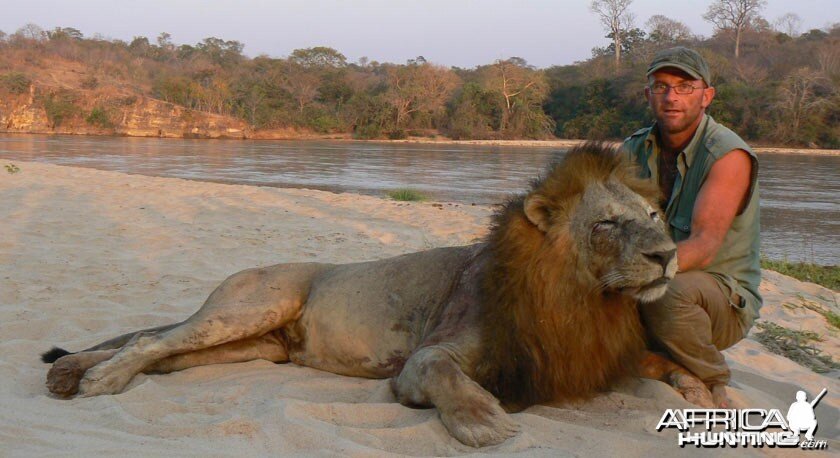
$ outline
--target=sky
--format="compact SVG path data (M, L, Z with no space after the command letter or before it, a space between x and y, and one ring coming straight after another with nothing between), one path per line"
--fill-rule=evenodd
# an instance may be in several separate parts
M194 44L210 36L243 42L245 54L252 57L263 54L273 57L286 57L295 49L319 46L335 47L353 63L363 56L373 61L402 63L418 56L441 65L469 68L513 56L521 57L539 68L569 64L589 58L593 47L607 46L609 42L597 16L589 10L590 1L539 0L227 0L0 0L0 30L9 34L30 22L48 30L59 26L78 28L87 38L99 34L107 38L130 41L134 36L147 36L152 42L162 32L170 33L175 44ZM634 0L629 9L635 15L635 25L642 28L650 16L658 13L683 22L696 34L711 36L713 26L701 19L712 0L688 0L672 1ZM803 19L803 31L840 22L840 0L768 0L762 14L770 23L787 12L794 12Z

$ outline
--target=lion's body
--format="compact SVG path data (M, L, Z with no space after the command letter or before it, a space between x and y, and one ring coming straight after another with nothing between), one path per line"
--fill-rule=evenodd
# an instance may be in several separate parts
M288 361L340 374L391 379L395 394L405 404L436 406L447 429L462 442L476 446L496 443L516 432L516 426L500 406L497 397L514 409L550 399L587 398L633 370L645 348L635 301L657 299L676 270L674 248L655 212L655 190L639 181L613 151L590 145L571 153L563 164L553 166L526 196L509 202L498 215L487 242L470 246L443 248L372 262L352 264L285 264L243 271L228 278L211 295L198 312L182 323L128 334L57 360L47 379L51 392L87 396L120 392L137 372L167 372L201 364L263 358L278 362Z
M284 327L281 332L288 347L290 360L295 363L339 374L372 378L386 378L398 375L408 357L438 325L443 311L447 308L449 295L465 268L472 260L475 247L450 247L409 254L379 261L341 265L326 266L312 278L312 286L300 318Z

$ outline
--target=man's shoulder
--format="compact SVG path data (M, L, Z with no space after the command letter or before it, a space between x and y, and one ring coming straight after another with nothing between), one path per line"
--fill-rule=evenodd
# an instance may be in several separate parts
M634 139L638 140L639 139L643 139L647 137L653 127L649 125L648 127L644 127L638 130L626 138L625 137L624 143L627 143Z
M652 127L645 127L638 130L626 138L624 140L622 146L624 150L630 154L638 154L644 144L646 139L651 131Z
M732 150L739 149L746 151L751 156L755 157L755 155L749 146L740 136L730 129L716 122L710 117L704 134L703 143L707 150L716 160Z

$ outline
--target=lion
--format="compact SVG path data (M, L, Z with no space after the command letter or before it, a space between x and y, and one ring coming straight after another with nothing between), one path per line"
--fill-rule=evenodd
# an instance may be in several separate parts
M537 403L591 398L621 378L637 374L670 382L690 401L710 406L711 398L703 383L675 363L646 351L645 335L636 304L661 298L677 269L675 246L659 216L657 188L637 178L635 169L618 151L598 143L589 143L571 150L562 161L553 162L525 194L507 201L495 215L488 237L475 245L439 248L376 261L349 264L295 263L250 269L232 275L217 287L198 311L182 322L126 334L74 354L55 347L41 358L54 363L47 376L47 387L55 395L84 397L122 392L137 373L166 373L200 365L264 359L278 363L290 362L347 376L390 379L396 399L407 406L437 407L442 423L459 442L476 447L497 444L516 434L519 428L509 414Z

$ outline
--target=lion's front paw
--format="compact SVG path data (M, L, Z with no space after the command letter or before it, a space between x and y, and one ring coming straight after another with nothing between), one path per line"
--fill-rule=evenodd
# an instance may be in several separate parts
M48 372L46 384L51 393L64 397L72 396L78 392L80 381L84 375L87 368L78 362L78 358L74 358L74 355L69 355L56 360Z
M472 447L480 447L498 444L515 435L519 430L519 426L499 405L494 398L492 402L484 402L454 406L450 409L440 409L441 420L452 435L461 442Z
M707 387L700 379L686 371L673 371L670 375L670 384L675 389L689 402L704 408L715 408L716 406L711 393Z

